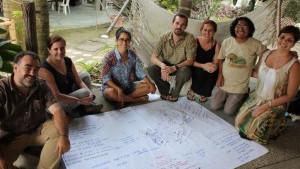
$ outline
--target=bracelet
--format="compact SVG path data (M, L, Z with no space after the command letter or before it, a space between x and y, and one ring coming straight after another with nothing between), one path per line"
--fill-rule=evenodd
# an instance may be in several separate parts
M272 106L272 101L269 101L268 103L271 108Z
M179 68L179 66L177 65L175 65L176 70L180 69Z

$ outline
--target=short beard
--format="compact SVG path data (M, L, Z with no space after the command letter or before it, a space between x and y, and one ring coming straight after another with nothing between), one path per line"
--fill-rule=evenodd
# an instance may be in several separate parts
M175 35L179 36L183 35L184 31L181 31L179 32L175 30L174 33Z
M30 88L30 87L34 85L36 81L36 77L34 77L34 80L30 83L25 82L25 80L24 79L26 78L21 79L20 80L23 86L26 87Z

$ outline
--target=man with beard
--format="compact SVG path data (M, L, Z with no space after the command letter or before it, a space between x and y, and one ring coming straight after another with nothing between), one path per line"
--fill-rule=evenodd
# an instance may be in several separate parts
M151 57L151 61L154 65L147 68L147 71L149 75L154 81L161 95L161 99L170 101L175 102L178 100L179 94L183 85L191 78L191 72L189 66L193 64L193 60L195 55L195 40L193 35L184 31L187 27L188 21L188 17L183 14L176 14L173 19L172 23L172 27L173 31L170 32L161 36ZM175 76L175 87L170 90L170 85L169 81L171 76Z
M0 80L0 169L14 169L19 167L13 165L22 151L27 147L32 146L39 146L43 145L39 163L36 169L54 169L58 168L62 154L70 150L70 142L68 138L68 130L65 113L58 102L54 98L50 90L47 86L45 82L37 78L39 67L40 69L40 58L33 52L26 51L18 53L14 59L13 74L10 76ZM47 109L53 116L53 120L46 120Z

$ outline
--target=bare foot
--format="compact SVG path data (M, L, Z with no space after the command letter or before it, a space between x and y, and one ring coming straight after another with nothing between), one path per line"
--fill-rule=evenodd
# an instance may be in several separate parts
M149 100L149 96L147 95L143 96L142 96L136 99L137 102L147 102Z

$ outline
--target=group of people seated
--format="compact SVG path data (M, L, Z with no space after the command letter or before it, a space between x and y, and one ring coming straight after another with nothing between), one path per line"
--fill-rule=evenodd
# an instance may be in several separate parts
M124 28L119 28L116 34L117 48L106 56L103 66L103 93L104 97L123 106L124 102L147 101L147 93L154 93L157 87L162 100L176 102L184 84L192 78L192 84L187 93L187 99L194 101L197 93L200 102L205 102L210 95L210 109L216 111L223 108L224 113L231 116L236 115L235 126L242 138L254 140L262 144L268 143L270 139L277 137L283 131L286 120L285 113L288 107L288 103L296 96L300 82L300 77L295 74L300 71L298 57L290 50L300 38L299 28L292 26L287 26L281 29L277 39L277 49L269 50L258 40L252 37L255 31L255 27L252 21L246 17L238 17L231 23L230 30L231 37L224 40L221 45L213 38L217 30L217 24L210 20L204 21L200 27L201 35L195 39L193 35L185 31L188 24L188 18L183 14L175 14L172 23L172 31L161 36L151 56L152 65L146 68L147 74L143 71L143 67L135 53L130 47L131 35L129 31ZM250 92L249 85L250 77L257 78L257 85L254 90ZM175 79L175 86L172 87L171 77ZM148 78L147 73L154 84Z
M290 50L300 38L300 29L293 26L287 26L281 29L277 39L277 49L269 50L259 41L252 37L255 30L253 22L248 17L240 17L235 19L230 26L231 37L224 40L221 45L213 38L217 30L217 24L210 20L204 21L200 27L201 35L196 38L191 34L185 31L188 24L188 17L183 14L176 14L172 21L172 31L161 36L151 57L152 65L145 69L134 50L130 46L131 34L126 28L119 28L116 32L116 48L108 53L104 59L102 72L103 82L101 90L105 98L122 108L126 102L145 102L149 100L148 93L155 93L157 88L162 100L176 102L184 84L192 78L192 84L187 93L187 99L194 101L197 93L200 102L205 102L210 97L210 109L215 111L223 108L225 113L229 115L236 115L235 126L242 138L254 140L263 144L282 133L286 120L285 115L290 101L296 96L300 82L300 77L295 74L300 71L299 61ZM41 64L39 57L35 53L27 51L17 54L15 58L12 75L0 80L0 169L9 169L18 168L13 164L24 149L29 146L43 145L38 168L54 169L58 167L61 155L70 150L70 142L68 136L68 122L65 111L70 117L76 108L87 114L99 112L103 105L94 103L95 96L92 92L90 75L85 72L78 73L71 59L65 56L66 50L66 41L60 36L54 35L49 38L48 43L49 56ZM249 80L251 76L257 78L257 87L249 93ZM170 79L175 78L175 85L171 88ZM51 119L45 118L47 113L53 114Z

